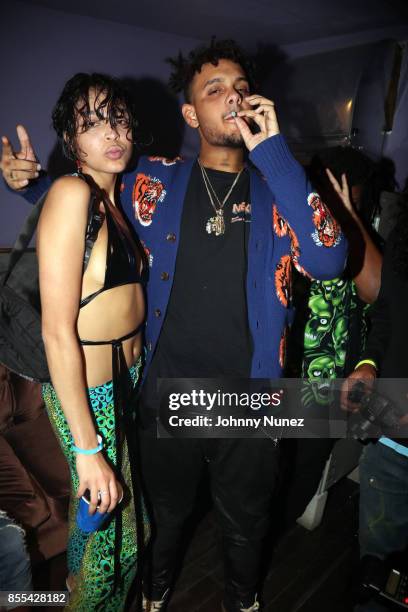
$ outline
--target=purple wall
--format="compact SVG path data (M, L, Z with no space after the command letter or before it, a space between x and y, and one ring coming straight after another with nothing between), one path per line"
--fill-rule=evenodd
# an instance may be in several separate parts
M16 145L16 123L22 122L28 129L40 161L45 167L56 140L51 124L51 110L66 80L77 71L96 71L135 78L154 77L165 83L170 69L163 59L182 50L188 50L200 41L136 28L117 23L77 16L13 1L6 9L2 9L2 35L0 39L0 55L3 59L2 76L2 93L0 99L0 133L8 135ZM30 207L21 198L11 195L0 181L1 222L0 227L0 248L12 244ZM183 150L186 154L194 147L194 135L187 131Z
M0 40L0 56L5 59L2 71L2 94L0 98L0 133L8 135L16 145L15 125L20 122L27 126L40 161L44 167L54 167L56 158L54 151L56 140L51 124L51 110L66 80L77 71L99 71L133 79L140 98L140 116L143 124L149 126L149 119L157 130L154 147L158 153L165 153L169 142L181 145L183 154L189 155L197 149L197 135L190 129L185 130L183 145L180 118L177 101L169 96L164 87L169 73L169 66L163 61L165 57L174 55L180 50L187 51L201 41L193 39L89 17L78 16L18 1L8 2L8 7L2 10L2 36ZM275 55L270 62L275 65L275 58L283 58L282 65L266 85L264 93L277 100L282 127L292 142L297 129L300 145L315 146L321 136L328 142L332 130L340 133L332 116L338 102L345 103L352 94L337 92L340 81L333 86L332 81L339 75L347 79L347 63L338 67L334 60L342 61L343 56L351 57L351 63L357 63L358 44L369 41L364 33L354 32L346 37L310 41L275 49ZM407 136L408 132L407 93L407 58L406 54L393 133L387 138L385 153L397 162L397 175L401 185L406 175ZM0 180L0 247L12 244L30 207L20 198L9 193ZM397 29L388 35L399 38ZM167 133L168 143L160 136ZM309 70L302 77L301 68ZM311 125L313 134L306 133ZM369 117L374 109L367 109ZM339 52L326 53L337 48Z

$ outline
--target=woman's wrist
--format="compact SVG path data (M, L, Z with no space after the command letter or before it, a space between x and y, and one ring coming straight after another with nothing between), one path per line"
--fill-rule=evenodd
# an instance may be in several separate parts
M95 455L101 451L103 447L102 438L99 434L96 437L96 443L88 447L78 446L72 440L72 450L77 453L81 455Z
M374 370L377 374L378 370L378 367L375 361L371 359L364 359L360 361L357 364L354 369L356 370L361 367L364 366L369 366L374 369Z
M79 418L74 421L69 422L69 426L73 443L79 447L86 449L95 447L97 444L97 434L99 433L94 424L91 418L86 415L86 418Z
M95 431L93 434L85 436L83 435L73 435L72 433L72 442L77 446L85 449L89 449L95 447L97 444L97 435Z

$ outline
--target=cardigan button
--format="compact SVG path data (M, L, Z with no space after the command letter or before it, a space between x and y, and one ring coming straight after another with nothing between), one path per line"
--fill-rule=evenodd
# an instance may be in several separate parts
M147 342L147 347L148 351L151 351L152 349L152 342L150 341Z
M159 309L155 309L154 313L156 318L160 318L161 316L161 310Z
M160 275L161 280L166 281L169 279L169 273L165 272L162 272Z
M168 235L167 233L166 240L170 242L175 242L176 240L176 235L173 233L169 233Z

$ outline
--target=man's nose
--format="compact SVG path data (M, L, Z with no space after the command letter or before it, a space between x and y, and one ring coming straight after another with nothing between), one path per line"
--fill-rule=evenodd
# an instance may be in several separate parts
M240 105L242 102L243 98L240 92L235 89L232 89L229 93L228 95L227 102L229 106L233 106Z

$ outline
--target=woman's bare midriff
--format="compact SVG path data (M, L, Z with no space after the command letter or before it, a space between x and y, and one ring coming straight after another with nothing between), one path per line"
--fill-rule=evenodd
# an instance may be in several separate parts
M138 283L134 283L111 288L102 292L86 305L80 309L77 326L79 338L84 340L99 341L116 339L126 335L137 328L143 323L145 315L144 295L142 285ZM112 345L97 346L82 346L85 362L87 383L88 387L98 386L112 379ZM105 277L107 234L105 223L100 232L92 252L82 285L82 298L86 297L103 286ZM126 362L129 367L136 362L142 350L142 334L140 331L137 335L123 342L123 346Z

